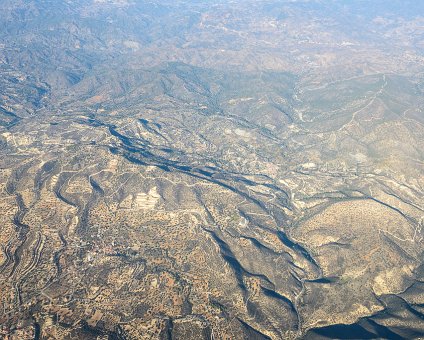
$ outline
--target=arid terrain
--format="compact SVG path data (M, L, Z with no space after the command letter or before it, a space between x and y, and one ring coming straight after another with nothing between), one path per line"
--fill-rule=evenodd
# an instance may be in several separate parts
M424 3L417 1L319 1L237 0L233 1L27 0L0 0L0 339L26 339L382 339L424 338Z

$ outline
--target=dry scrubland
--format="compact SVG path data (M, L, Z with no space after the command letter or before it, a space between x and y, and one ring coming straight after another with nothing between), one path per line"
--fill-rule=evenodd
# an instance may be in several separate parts
M350 333L359 338L423 337L423 295L424 151L423 7L419 4L369 2L367 10L356 5L328 5L316 2L263 1L219 3L99 1L39 2L3 1L0 5L0 261L0 338L11 339L248 339L342 338Z

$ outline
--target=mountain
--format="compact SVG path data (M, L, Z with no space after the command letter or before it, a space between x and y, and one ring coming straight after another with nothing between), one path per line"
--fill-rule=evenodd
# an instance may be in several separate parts
M424 201L424 3L413 1L250 0L244 1L27 0L0 0L0 307L0 335L6 339L324 339L424 338L423 249Z

